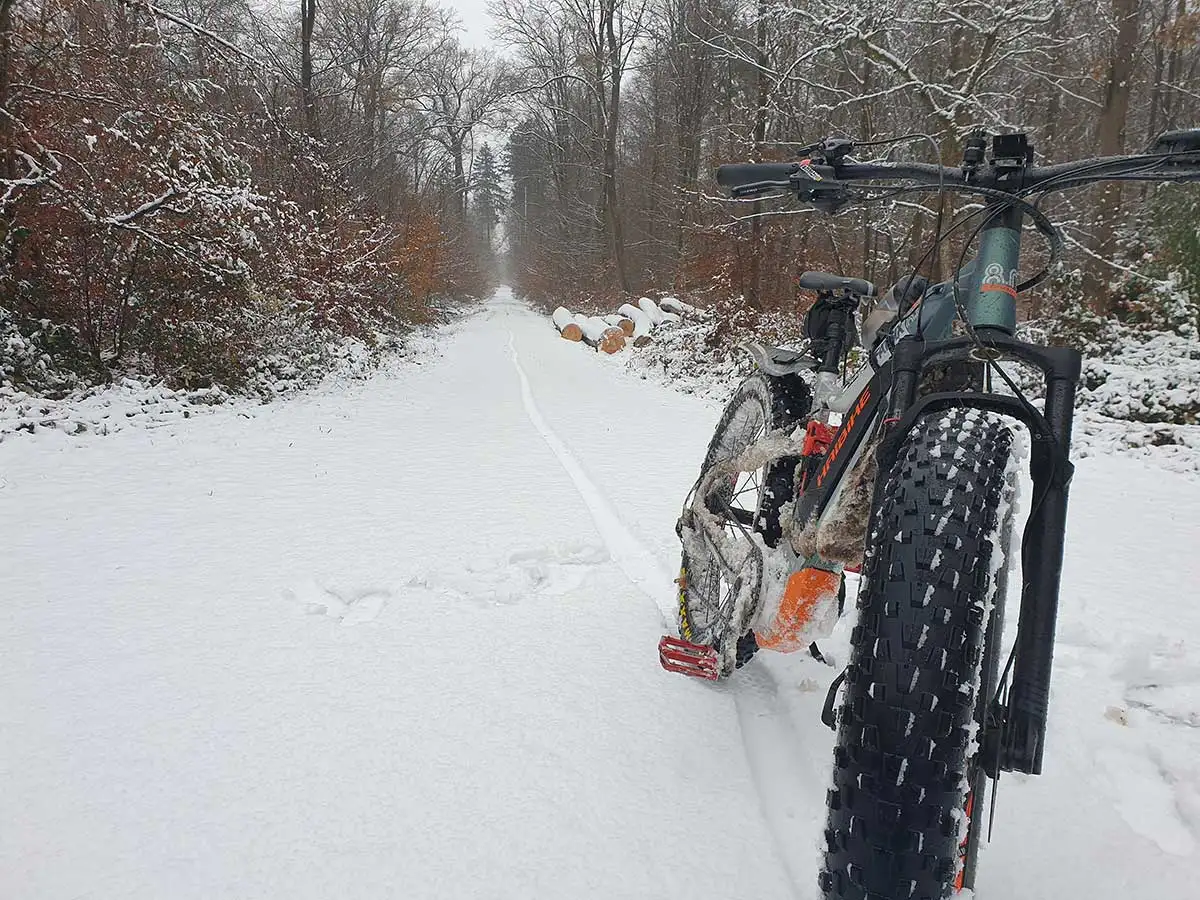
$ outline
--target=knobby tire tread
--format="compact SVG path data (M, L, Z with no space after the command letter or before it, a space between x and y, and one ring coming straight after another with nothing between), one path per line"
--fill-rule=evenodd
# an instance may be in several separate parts
M943 900L954 889L967 780L972 773L970 729L976 715L992 580L989 573L995 535L1008 535L996 522L1007 491L1011 433L1001 418L976 410L959 409L930 415L916 422L877 498L846 678L845 694L838 715L838 734L819 889L826 900Z

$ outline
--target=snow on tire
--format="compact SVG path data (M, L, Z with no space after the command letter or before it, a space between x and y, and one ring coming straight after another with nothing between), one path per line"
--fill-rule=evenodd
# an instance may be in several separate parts
M727 595L731 588L707 544L686 527L680 529L684 547L681 565L679 600L679 624L682 637L722 649L722 675L727 675L751 657L756 649L752 634L745 634L753 609L733 609ZM725 408L712 437L700 473L699 484L713 468L736 458L766 432L789 431L808 416L812 398L804 381L796 376L780 378L757 374L744 380ZM740 480L723 487L721 501L740 508L739 495L753 518L752 530L762 537L767 546L774 546L781 534L780 507L794 497L793 478L797 459L784 457L755 474L754 484ZM736 653L724 643L731 638L738 642Z
M980 684L994 685L996 654L986 651L985 636L998 582L993 564L1008 537L1012 490L1012 435L1003 418L977 410L955 409L926 416L915 423L879 496L860 594L838 731L820 885L825 900L871 900L887 898L938 900L955 890L966 817L964 813L968 784L975 781L972 734L979 711Z

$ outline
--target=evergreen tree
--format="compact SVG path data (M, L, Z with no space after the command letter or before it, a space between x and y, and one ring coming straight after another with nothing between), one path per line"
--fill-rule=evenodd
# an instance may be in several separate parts
M506 203L506 195L501 182L502 174L500 165L489 145L485 142L482 146L475 161L476 171L475 181L472 193L476 216L484 231L487 245L491 249L493 242L494 227L500 222L501 212Z

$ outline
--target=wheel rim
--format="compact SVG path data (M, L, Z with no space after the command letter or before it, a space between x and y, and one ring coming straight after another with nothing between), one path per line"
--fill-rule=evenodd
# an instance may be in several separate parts
M756 580L760 573L748 569L751 560L757 560L749 538L760 511L766 467L748 472L738 472L716 484L708 493L707 507L721 522L721 530L729 539L726 544L741 543L745 549L738 559L727 560L740 572L739 577L732 577L718 559L707 539L701 538L700 548L693 547L684 553L686 613L692 640L721 648L727 638L735 640L741 634L733 634L736 603L748 575ZM767 429L767 413L758 402L746 402L728 424L706 462L705 471L734 459L763 436Z

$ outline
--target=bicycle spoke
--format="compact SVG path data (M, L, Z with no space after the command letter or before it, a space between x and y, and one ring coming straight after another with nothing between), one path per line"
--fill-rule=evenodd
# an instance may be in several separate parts
M709 530L702 540L705 547L697 549L691 562L697 569L689 572L688 600L694 640L730 650L729 640L735 640L733 621L744 591L755 590L761 576L761 553L754 542L755 524L760 506L766 471L757 469L727 472L709 482L706 495L698 500L712 517L703 518L701 525ZM728 430L722 443L716 447L711 465L730 465L755 448L767 431L766 420L760 411L748 408L750 414Z

